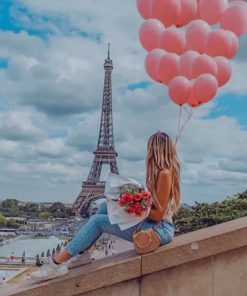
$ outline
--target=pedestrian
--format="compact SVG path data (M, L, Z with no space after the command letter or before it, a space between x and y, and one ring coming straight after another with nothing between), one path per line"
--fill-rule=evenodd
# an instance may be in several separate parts
M6 285L6 278L4 276L0 282L0 286L2 286Z
M15 258L15 255L13 251L10 257L11 262L13 262Z

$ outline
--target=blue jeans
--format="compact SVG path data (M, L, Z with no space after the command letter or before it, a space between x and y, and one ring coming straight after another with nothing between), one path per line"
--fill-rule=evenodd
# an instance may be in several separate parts
M107 212L107 206L105 201L100 206L98 210L95 215L91 216L88 221L84 224L78 232L75 237L66 247L67 250L70 255L73 256L91 247L103 233L111 234L131 242L133 242L132 234L137 228L141 222L134 226L122 231L117 224L111 224L108 217ZM164 219L159 227L155 228L159 235L161 239L161 245L165 245L172 241L174 234L174 224ZM143 223L140 229L146 229L155 226L158 222L148 220Z

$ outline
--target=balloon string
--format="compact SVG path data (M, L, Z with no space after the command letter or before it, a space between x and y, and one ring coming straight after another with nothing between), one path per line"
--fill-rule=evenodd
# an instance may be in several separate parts
M183 131L191 118L194 112L194 110L192 107L189 113L188 117L184 124L181 128L178 135L178 140L180 138Z
M191 109L188 114L188 117L183 125L178 132L177 136L176 137L175 145L176 145L181 136L184 129L188 123L192 116L194 112L194 108L191 108Z
M185 106L183 106L183 109L187 112L185 113L189 114L189 112Z
M180 105L179 119L178 124L178 129L177 133L179 133L181 121L182 111L182 106Z

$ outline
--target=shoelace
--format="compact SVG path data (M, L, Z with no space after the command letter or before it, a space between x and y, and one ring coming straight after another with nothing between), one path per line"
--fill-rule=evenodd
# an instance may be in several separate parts
M45 265L46 265L52 262L52 258L44 258L43 256L40 260L41 263L43 264L41 268Z

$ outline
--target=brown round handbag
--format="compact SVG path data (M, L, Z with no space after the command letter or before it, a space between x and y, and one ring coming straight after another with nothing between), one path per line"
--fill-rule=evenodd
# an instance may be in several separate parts
M155 226L144 230L138 230L145 221L145 219L139 226L137 230L133 232L133 241L135 249L139 254L143 254L152 252L156 250L160 245L161 241L159 234L154 229L160 225L162 221Z

